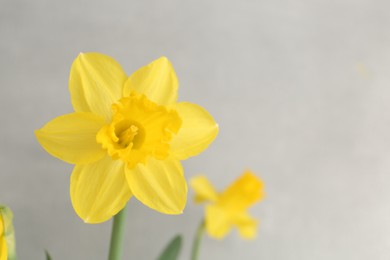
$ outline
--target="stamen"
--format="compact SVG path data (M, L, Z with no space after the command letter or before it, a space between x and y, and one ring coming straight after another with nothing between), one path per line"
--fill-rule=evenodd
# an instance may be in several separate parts
M128 147L130 143L132 143L133 140L138 133L138 127L134 126L136 125L132 125L124 131L119 134L119 139L118 144L122 146L124 148Z

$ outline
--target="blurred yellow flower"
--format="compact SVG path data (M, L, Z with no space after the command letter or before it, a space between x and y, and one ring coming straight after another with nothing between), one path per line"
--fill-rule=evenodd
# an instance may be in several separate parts
M264 198L264 184L259 178L250 171L247 171L229 187L224 192L220 193L216 192L214 188L207 178L203 176L192 178L190 183L195 192L195 203L210 202L206 207L205 212L205 220L206 230L209 235L214 238L220 239L227 235L230 230L233 226L237 227L241 236L244 238L251 239L256 236L257 225L257 221L247 214L247 210L250 206Z
M12 222L13 218L13 215L10 209L7 207L0 205L0 260L12 260L16 259L15 248L14 230Z
M187 194L187 186L180 161L203 152L218 134L218 127L211 115L200 106L185 102L177 103L178 80L171 64L165 56L158 59L127 77L120 65L113 58L97 53L82 53L74 61L71 68L69 83L71 99L75 112L55 118L35 133L39 142L48 153L66 162L75 164L70 183L70 193L73 206L76 212L86 223L97 223L106 221L119 212L133 195L145 205L160 212L168 214L181 214L185 206Z
M4 223L2 216L0 214L0 260L7 260L8 256L8 252L7 247L6 240L5 236Z

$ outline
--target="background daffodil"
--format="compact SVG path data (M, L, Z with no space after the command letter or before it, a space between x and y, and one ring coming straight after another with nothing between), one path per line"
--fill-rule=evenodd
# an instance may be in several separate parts
M0 205L0 260L12 260L16 259L15 249L14 228L12 223L13 217L12 211L7 207Z
M212 237L219 239L227 235L230 230L233 226L237 227L241 236L248 239L255 238L257 227L257 221L248 214L247 210L250 206L264 198L264 184L259 178L250 171L247 171L224 191L221 193L216 192L214 188L207 178L203 176L192 178L190 183L195 192L195 202L200 203L205 202L209 202L205 210L205 224L207 233Z
M64 161L75 165L71 176L70 193L73 206L78 215L86 222L95 223L106 221L120 211L132 195L149 207L165 214L180 214L186 205L187 187L180 161L203 152L218 134L218 127L214 120L206 110L195 104L184 102L177 103L178 81L171 63L164 57L158 59L127 77L120 65L113 58L97 53L82 53L74 61L71 68L69 83L72 104L76 112L57 117L35 132L38 141L47 152Z

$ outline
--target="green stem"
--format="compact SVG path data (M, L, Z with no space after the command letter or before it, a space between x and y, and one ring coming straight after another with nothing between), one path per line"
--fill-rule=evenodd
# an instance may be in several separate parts
M109 256L109 260L121 260L122 256L123 240L124 236L126 215L126 205L118 214L114 216L113 221L112 232L111 236L110 249Z
M199 225L196 233L195 236L193 244L191 256L191 260L196 260L198 259L199 251L201 240L202 239L205 228L205 220L202 220Z

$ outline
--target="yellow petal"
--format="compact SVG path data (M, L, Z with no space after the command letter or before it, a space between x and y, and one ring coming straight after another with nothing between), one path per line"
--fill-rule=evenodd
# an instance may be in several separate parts
M4 228L3 219L0 213L0 260L7 260L7 257L8 253L6 241L4 232Z
M98 160L104 156L105 152L96 141L96 135L99 130L105 123L104 118L90 113L76 113L78 112L58 117L49 122L41 129L35 131L35 134L39 142L45 150L53 156L72 164L81 163L90 163Z
M251 172L247 171L238 179L225 191L221 195L218 204L233 212L242 212L251 205L264 197L263 182L255 175Z
M0 237L3 237L4 235L4 223L2 215L0 213Z
M191 179L190 184L192 188L195 192L195 201L196 203L200 203L206 201L216 201L218 196L217 193L212 185L205 176L198 176Z
M0 260L7 260L7 256L8 254L6 245L6 241L4 237L1 237L0 240Z
M181 214L185 206L187 197L187 186L186 181L183 175L183 170L179 161L173 159L157 160L153 158L149 158L145 165L140 163L132 169L126 168L126 176L130 187L135 197L148 207L165 214Z
M130 95L131 91L135 91L139 94L144 94L149 99L161 105L167 105L175 103L177 99L178 86L178 82L176 74L169 60L165 57L162 57L145 66L139 69L130 76L127 80L125 84L123 95L126 97Z
M7 248L6 243L6 239L3 237L1 237L0 240L0 260L7 260L8 256Z
M16 259L15 252L15 242L13 220L13 213L8 207L0 205L0 224L2 231L0 229L0 260L6 259L11 260L12 260ZM2 250L4 250L4 253L2 253Z
M186 102L182 102L177 104L175 108L182 120L182 125L178 133L171 142L171 149L172 155L181 160L186 159L191 156L194 156L200 153L208 147L218 134L218 126L210 114L203 108L195 104Z
M206 218L205 216L206 224L206 230L208 234L212 237L217 239L221 239L227 235L231 228L231 223L229 217L223 209L215 205L210 205L206 206Z
M256 236L257 231L258 221L251 217L246 213L244 213L238 215L234 217L234 223L237 227L241 236L246 239L254 239Z
M109 121L111 117L111 105L122 97L123 87L127 77L121 66L113 58L99 53L81 53L72 64L69 81L69 87L73 106L76 112L92 112L96 114L101 115Z
M109 219L123 209L127 202L131 196L131 192L128 186L125 176L124 163L119 160L113 160L108 155L101 160L93 164L81 165L76 165L71 176L70 191L72 203L77 214L87 223L100 223Z

